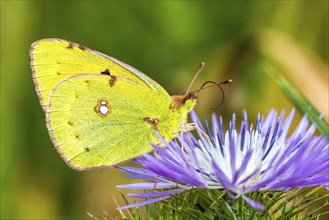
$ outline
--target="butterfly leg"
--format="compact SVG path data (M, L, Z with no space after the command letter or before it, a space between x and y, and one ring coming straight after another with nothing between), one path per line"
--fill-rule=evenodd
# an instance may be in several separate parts
M183 132L180 132L181 140L182 140L181 143L181 149L185 159L187 162L187 158L184 150L184 139Z
M196 129L201 132L204 137L206 137L210 142L210 137L197 125L194 123L187 123L187 129L191 130L195 130Z
M197 125L194 123L185 123L180 125L180 129L179 130L184 132L191 131L196 129L201 132L204 137L206 137L210 142L210 137Z
M155 190L159 179L159 173L158 175L157 173L156 178L154 185L154 188Z

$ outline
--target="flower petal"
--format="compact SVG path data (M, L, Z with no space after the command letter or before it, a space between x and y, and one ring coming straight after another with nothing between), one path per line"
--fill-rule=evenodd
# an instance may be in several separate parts
M171 190L159 192L153 192L141 193L135 194L131 193L127 194L129 197L138 198L145 198L158 197L168 195L179 194L185 191L182 189L174 189L176 190Z
M242 194L243 199L251 206L256 209L261 210L262 210L266 207L265 206L247 197L243 195Z

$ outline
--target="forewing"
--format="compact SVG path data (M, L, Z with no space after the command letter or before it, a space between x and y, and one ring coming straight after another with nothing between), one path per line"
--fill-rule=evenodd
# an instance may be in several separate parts
M30 63L33 73L33 78L42 108L46 111L50 93L60 81L68 77L78 74L101 74L101 73L119 76L142 83L161 94L166 94L166 92L163 88L150 78L141 72L134 68L114 58L88 48L70 41L54 38L38 40L31 45L30 56L31 60Z
M166 132L172 133L172 126L177 127L179 122L177 118L175 125L171 125L167 128L167 124L172 124L172 119L168 119L169 111L169 107L171 100L169 95L165 96L161 95L143 84L126 78L103 75L77 75L66 79L57 85L51 95L47 117L47 125L52 140L63 159L72 167L79 170L89 169L94 167L111 166L141 155L144 152L150 152L152 148L149 143L158 141L158 137L155 133L157 122L161 121L164 125L161 129ZM153 124L151 119L154 119Z

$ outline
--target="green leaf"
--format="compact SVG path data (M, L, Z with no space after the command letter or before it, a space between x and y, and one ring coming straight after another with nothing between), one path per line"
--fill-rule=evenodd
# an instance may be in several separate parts
M298 109L309 116L310 120L317 124L319 131L324 134L328 139L329 137L329 124L325 121L321 115L309 102L297 89L282 76L280 75L276 75L275 78L277 83L285 93L287 96L294 104Z

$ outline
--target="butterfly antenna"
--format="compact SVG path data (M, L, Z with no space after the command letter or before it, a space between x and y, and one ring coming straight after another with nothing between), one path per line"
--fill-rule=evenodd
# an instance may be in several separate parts
M215 107L211 109L214 109L218 107L223 103L225 98L225 94L224 91L220 85L227 84L229 84L233 82L233 81L234 80L230 79L228 80L227 80L217 83L213 81L207 81L204 83L202 85L199 89L192 92L190 93L196 93L197 96L198 94L201 90L202 90L216 86L219 88L222 94L222 99L218 105ZM213 85L207 86L206 86L208 83L209 85L209 83Z
M201 90L204 90L215 86L220 87L220 85L233 83L233 80L231 79L230 79L217 83L213 81L207 81L204 83L203 84L200 88L190 93L194 93L198 94ZM205 86L208 84L210 83L213 84L209 86Z
M202 70L204 68L205 64L206 63L202 62L199 67L194 77L187 90L186 94L188 94L192 86L192 85L199 74Z

